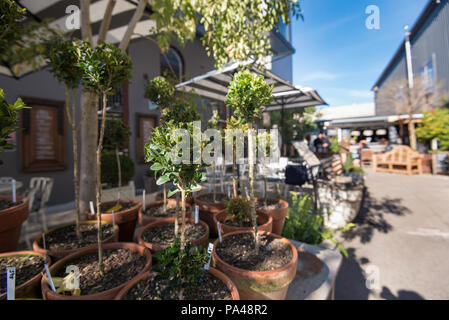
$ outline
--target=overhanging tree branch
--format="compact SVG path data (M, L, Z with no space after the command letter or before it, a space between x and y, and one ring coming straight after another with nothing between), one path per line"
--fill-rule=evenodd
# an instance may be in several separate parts
M149 1L150 0L139 0L139 3L129 24L125 34L119 46L120 50L122 50L122 52L126 52L126 50L128 47L132 35L139 20L142 18L146 5Z
M116 4L116 0L109 0L100 29L99 36L97 43L98 44L102 44L105 42L112 18L112 16L113 10Z

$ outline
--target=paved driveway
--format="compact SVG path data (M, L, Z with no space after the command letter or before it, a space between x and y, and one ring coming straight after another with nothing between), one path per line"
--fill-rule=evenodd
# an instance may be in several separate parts
M335 299L449 299L449 177L417 176L367 172L366 184L367 192L362 210L355 222L357 226L342 236L344 244L349 253L349 258L344 260L336 281ZM367 288L367 278L371 288Z

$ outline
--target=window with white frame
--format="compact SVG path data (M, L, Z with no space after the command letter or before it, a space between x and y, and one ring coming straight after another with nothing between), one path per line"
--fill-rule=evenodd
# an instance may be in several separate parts
M420 72L424 87L425 90L432 92L434 91L435 77L435 68L434 64L435 58L435 54L432 55L432 56L428 58L425 62L420 68Z

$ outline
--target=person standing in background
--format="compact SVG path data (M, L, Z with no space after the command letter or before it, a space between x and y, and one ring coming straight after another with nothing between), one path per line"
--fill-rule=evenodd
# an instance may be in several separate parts
M326 134L322 131L321 130L317 138L315 139L314 144L314 145L316 152L321 153L328 153L329 151L330 142L329 141L326 136Z

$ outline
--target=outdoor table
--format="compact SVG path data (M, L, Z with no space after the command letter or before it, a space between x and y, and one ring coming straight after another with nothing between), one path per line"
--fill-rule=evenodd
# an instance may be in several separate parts
M11 183L0 183L0 194L5 194L10 193L12 192L12 188ZM16 181L16 190L20 189L23 185L23 183L19 181Z

